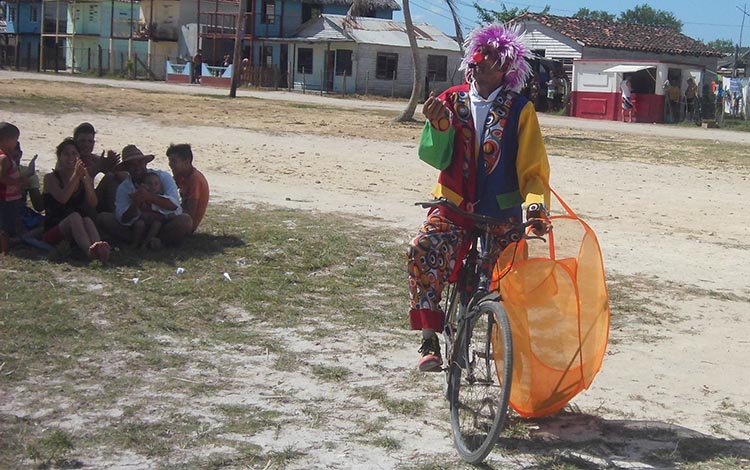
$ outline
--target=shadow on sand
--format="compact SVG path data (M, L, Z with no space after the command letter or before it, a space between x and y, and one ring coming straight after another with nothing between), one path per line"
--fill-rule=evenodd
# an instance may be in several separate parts
M209 258L223 253L228 249L245 245L245 241L233 235L200 233L194 233L177 246L168 246L156 251L130 248L127 244L112 242L113 249L108 264L114 266L140 266L144 260L159 262L170 265L175 265L182 260ZM22 244L12 249L14 256L30 259L47 259L54 262L67 263L78 265L86 265L91 262L78 248L66 242L62 242L49 251Z
M655 421L623 420L610 420L578 412L565 411L547 418L524 421L532 430L529 438L501 438L496 446L518 453L524 454L534 459L554 456L561 463L567 463L573 468L590 469L633 468L672 469L695 465L699 468L750 468L750 443L746 440L731 440L708 435L681 426Z

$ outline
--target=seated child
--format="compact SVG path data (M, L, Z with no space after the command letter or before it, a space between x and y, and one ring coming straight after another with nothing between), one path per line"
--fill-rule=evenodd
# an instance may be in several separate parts
M20 234L23 239L30 238L39 238L43 232L43 223L44 217L42 213L44 209L43 197L40 188L40 184L39 177L36 172L36 163L37 155L33 156L26 166L21 163L23 152L19 141L16 146L13 157L19 168L22 174L28 178L28 184L22 188L22 204L19 214L21 221L19 225L21 232ZM30 208L28 204L29 200L32 203Z
M152 204L144 204L141 208L141 217L133 224L133 248L149 248L156 250L161 249L161 242L158 236L164 221L174 217L175 213L171 212L165 213L162 209ZM159 175L155 173L148 173L144 178L144 182L142 186L151 193L157 195L163 195L163 189Z
M15 159L13 158L20 134L20 130L14 125L6 122L0 122L0 254L7 254L9 250L11 237L15 237L19 231L18 224L20 220L19 215L22 204L22 187L28 184L28 178L22 174Z

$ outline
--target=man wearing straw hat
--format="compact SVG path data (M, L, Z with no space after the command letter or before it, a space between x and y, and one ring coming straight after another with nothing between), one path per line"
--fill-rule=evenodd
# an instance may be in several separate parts
M121 163L116 166L115 171L125 171L128 175L117 188L114 214L106 212L100 213L97 219L98 225L109 234L130 242L133 237L133 224L141 217L141 207L145 204L150 204L163 213L176 215L163 224L157 236L160 242L164 244L174 244L192 231L192 220L190 216L181 212L179 192L173 178L168 172L157 170L148 170L147 165L155 156L151 154L145 154L134 145L128 145L123 148L121 155ZM148 191L143 185L145 177L149 172L159 175L163 190L163 194L154 194Z
M529 218L545 217L549 198L548 184L550 169L534 105L518 93L531 73L527 58L530 54L517 29L499 24L477 27L467 38L464 57L460 69L465 71L466 84L450 88L437 97L431 93L423 107L423 114L427 119L419 147L419 158L441 171L433 193L434 197L445 197L465 210L511 222L521 222L524 204ZM412 329L422 330L421 357L418 366L420 371L441 371L442 360L437 334L443 329L443 313L440 308L442 289L456 265L461 248L468 241L467 232L472 223L448 208L438 207L431 209L408 249L408 273L410 293L410 320ZM536 232L544 233L550 226L541 221Z

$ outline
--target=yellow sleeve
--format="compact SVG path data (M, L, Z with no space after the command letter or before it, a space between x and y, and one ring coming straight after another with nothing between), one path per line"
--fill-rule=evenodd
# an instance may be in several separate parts
M548 209L550 205L549 181L550 173L550 168L536 112L531 101L522 109L519 121L518 137L517 174L520 192L526 204L543 202Z

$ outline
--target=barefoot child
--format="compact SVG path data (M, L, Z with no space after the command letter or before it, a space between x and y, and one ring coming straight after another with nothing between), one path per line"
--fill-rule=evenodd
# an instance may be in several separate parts
M158 235L162 227L164 221L175 215L172 211L166 213L153 204L148 203L144 203L141 209L141 217L134 224L133 229L134 233L133 248L150 248L154 250L160 249L161 245ZM164 196L163 188L159 175L155 173L148 173L144 178L142 186L153 195Z

